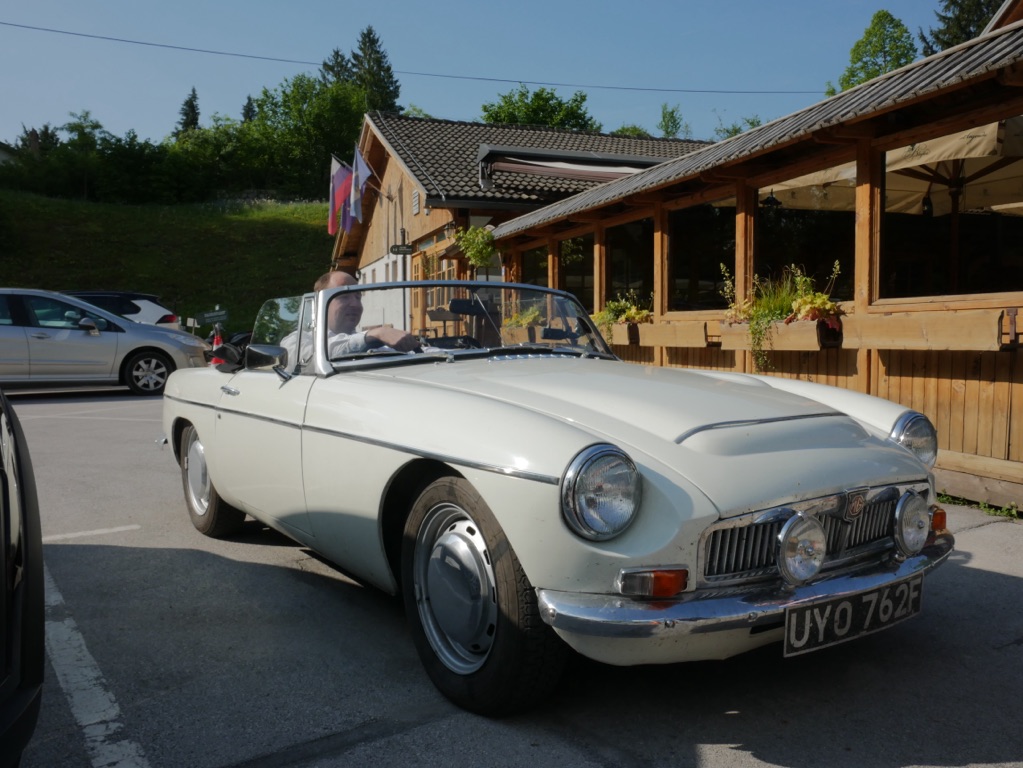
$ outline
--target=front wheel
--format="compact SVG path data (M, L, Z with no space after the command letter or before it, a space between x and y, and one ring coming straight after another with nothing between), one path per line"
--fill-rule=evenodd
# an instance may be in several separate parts
M229 505L221 499L209 476L205 456L205 449L193 425L189 425L182 432L180 446L180 461L182 482L186 504L192 523L197 530L206 535L215 538L229 535L238 531L243 523L245 514L241 511Z
M402 580L405 609L417 650L431 680L443 694L461 707L483 715L500 716L523 710L548 696L557 685L567 654L567 649L540 617L535 592L491 511L467 481L461 478L441 478L427 487L416 502L405 525L402 554Z
M148 351L134 353L125 364L125 382L133 393L139 395L158 395L163 393L168 378L174 367L170 360L164 355L158 352Z

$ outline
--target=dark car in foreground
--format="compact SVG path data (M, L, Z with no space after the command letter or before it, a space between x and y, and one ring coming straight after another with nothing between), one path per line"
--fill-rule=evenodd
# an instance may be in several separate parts
M32 736L39 711L44 665L44 586L40 518L32 465L22 429L15 413L4 395L0 392L0 540L0 768L18 766L22 752Z

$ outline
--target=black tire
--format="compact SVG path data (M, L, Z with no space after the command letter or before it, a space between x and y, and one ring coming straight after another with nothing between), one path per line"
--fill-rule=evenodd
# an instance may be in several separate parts
M150 351L139 351L129 357L125 364L124 375L125 382L131 391L137 395L159 395L163 393L169 376L174 369L174 365L168 357L160 352Z
M527 709L545 699L557 685L567 657L567 647L541 619L534 590L491 511L468 482L461 478L444 477L429 485L416 501L405 525L402 550L402 579L404 606L415 645L432 683L450 700L469 711L488 716L504 716Z
M243 512L229 505L220 498L209 476L204 454L204 447L193 425L189 425L182 431L180 446L180 461L182 481L186 504L192 523L197 530L206 535L215 538L230 535L239 531L246 515Z

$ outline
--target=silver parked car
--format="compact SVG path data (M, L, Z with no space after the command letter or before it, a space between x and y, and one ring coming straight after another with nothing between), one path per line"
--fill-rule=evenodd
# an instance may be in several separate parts
M179 368L204 367L207 363L203 352L209 348L205 341L184 332L130 321L74 297L46 290L0 288L0 383L5 385L124 384L135 394L152 395L162 394L170 373Z

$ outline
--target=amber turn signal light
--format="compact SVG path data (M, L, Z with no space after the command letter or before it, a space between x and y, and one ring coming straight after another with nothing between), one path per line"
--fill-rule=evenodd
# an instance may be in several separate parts
M669 598L677 595L686 590L688 579L688 569L656 569L637 571L628 571L620 574L620 592L624 595L652 598Z

